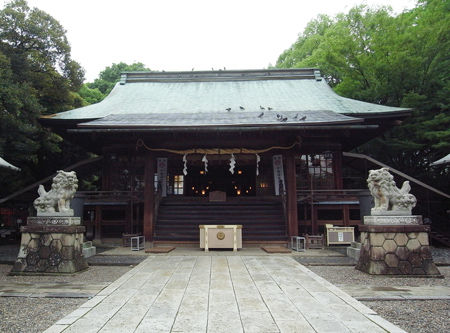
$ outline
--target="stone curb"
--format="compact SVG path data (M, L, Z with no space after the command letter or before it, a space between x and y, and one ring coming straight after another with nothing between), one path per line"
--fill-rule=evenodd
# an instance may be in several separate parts
M355 296L353 297L359 301L403 301L422 300L420 301L429 300L450 300L450 296L415 296L413 295L409 296L405 296L396 295L392 296L379 296L381 297L373 296Z

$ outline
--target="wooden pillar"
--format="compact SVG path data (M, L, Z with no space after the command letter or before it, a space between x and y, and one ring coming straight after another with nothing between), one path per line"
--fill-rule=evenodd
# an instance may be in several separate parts
M94 239L97 240L101 241L102 236L101 234L101 230L102 212L102 208L99 206L95 206L95 217L94 222L95 234Z
M343 181L342 160L342 151L336 151L334 152L333 153L333 166L334 172L335 188L338 189L342 189L343 187Z
M298 219L297 204L296 181L296 176L295 159L293 153L288 153L286 156L286 174L287 196L287 209L288 231L288 236L298 236Z
M317 206L313 205L311 205L311 226L312 234L314 235L318 235L317 214Z
M155 170L154 166L155 162L154 156L150 153L146 154L145 162L144 181L145 185L144 190L144 203L143 226L143 233L147 241L153 241L154 212L154 176Z

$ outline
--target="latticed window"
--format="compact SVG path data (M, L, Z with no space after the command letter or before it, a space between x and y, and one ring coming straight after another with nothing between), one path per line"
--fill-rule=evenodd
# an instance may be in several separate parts
M322 154L308 154L302 155L297 158L297 186L301 189L333 189L335 185L333 169L333 158L331 153L324 153Z
M182 175L174 175L174 194L177 195L181 195L183 194L184 184L184 176Z

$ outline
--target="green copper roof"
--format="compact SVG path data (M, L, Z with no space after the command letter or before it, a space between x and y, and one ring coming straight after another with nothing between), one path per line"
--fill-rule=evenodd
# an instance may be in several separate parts
M300 69L298 70L264 70L189 72L136 72L123 74L121 80L109 95L102 102L54 115L52 119L79 120L99 119L110 115L163 114L179 114L220 113L227 114L264 111L262 108L276 112L296 112L331 111L336 113L356 116L361 115L408 111L404 108L389 107L345 98L336 94L320 76L317 70L311 69Z

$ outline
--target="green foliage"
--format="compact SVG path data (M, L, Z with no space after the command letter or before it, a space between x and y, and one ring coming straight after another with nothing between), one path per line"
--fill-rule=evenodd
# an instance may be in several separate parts
M389 8L372 9L365 6L353 7L348 13L340 14L333 18L323 15L310 22L294 44L279 57L277 67L285 68L294 67L318 67L325 78L337 93L346 97L382 104L414 108L413 116L392 131L361 148L362 152L369 154L412 175L426 175L430 170L429 163L447 154L450 148L450 82L450 2L445 0L422 0L415 8L395 16Z
M99 78L94 81L93 83L89 83L88 86L91 89L98 89L106 97L114 87L116 83L120 80L120 76L122 72L133 71L150 71L150 69L146 68L145 65L139 62L129 65L125 63L121 62L117 64L114 63L110 66L105 68L99 75Z
M8 3L0 12L0 155L23 170L20 174L13 174L10 178L2 177L0 181L0 192L1 196L54 171L64 160L61 152L62 138L42 127L37 120L40 116L71 109L80 106L84 102L76 92L80 88L84 78L84 73L80 65L71 59L69 45L63 28L53 17L38 9L28 7L27 2L23 0L16 0Z
M83 84L80 89L78 93L85 103L85 105L88 104L92 104L100 102L106 96L97 88L95 88L91 89L87 84Z

